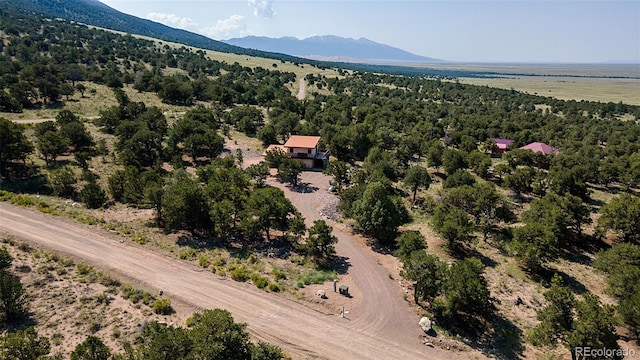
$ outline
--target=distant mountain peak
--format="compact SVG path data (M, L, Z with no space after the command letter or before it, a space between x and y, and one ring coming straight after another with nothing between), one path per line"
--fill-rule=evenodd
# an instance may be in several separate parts
M223 41L228 44L257 50L273 52L314 59L342 59L339 61L358 62L364 61L371 62L442 62L442 60L435 59L413 54L404 50L376 42L363 37L358 39L342 37L334 35L316 35L301 39L289 36L277 38L272 38L261 36L249 36L241 38L235 38Z

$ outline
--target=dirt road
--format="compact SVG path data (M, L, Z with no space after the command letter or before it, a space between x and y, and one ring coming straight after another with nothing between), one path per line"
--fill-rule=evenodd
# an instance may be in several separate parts
M44 118L40 119L15 119L11 121L18 124L36 124L51 121L56 121L56 119L54 118ZM82 117L81 119L91 120L100 118L100 116L92 116L88 117Z
M348 275L350 286L350 290L358 300L354 302L354 306L350 311L350 317L353 325L360 329L370 331L375 335L401 343L417 342L421 334L417 324L419 319L411 310L407 302L403 300L404 293L396 281L389 279L388 270L377 262L372 250L349 233L349 229L344 229L345 225L326 219L325 221L334 228L333 234L339 239L336 247L337 255L345 258L349 264ZM301 182L309 184L314 187L308 192L295 192L276 181L270 181L270 185L281 188L292 202L305 218L309 228L315 220L320 219L322 209L329 203L338 199L328 191L330 177L319 172L304 172L301 176Z
M302 100L305 98L306 94L306 82L304 78L301 78L299 82L299 91L297 97L298 100Z
M364 359L456 359L455 354L420 345L417 337L409 335L396 327L401 323L375 314L388 311L403 317L404 310L387 308L392 304L385 298L395 299L396 292L382 288L372 296L372 304L363 303L362 311L368 311L359 316L355 310L350 314L350 320L333 315L322 314L295 302L258 289L251 285L224 279L189 264L160 255L127 242L120 242L118 238L99 229L68 222L51 216L0 202L0 230L48 248L80 258L101 268L110 269L163 291L168 295L201 308L224 308L230 310L237 321L248 323L250 332L256 337L281 346L295 358ZM349 243L345 241L339 244L339 252L349 253L343 247ZM378 282L372 274L371 287L376 288ZM377 304L381 307L375 309L368 308ZM394 293L385 294L386 290Z
M12 122L19 124L35 124L42 123L50 121L56 121L56 119L54 118L44 118L42 119L20 119L12 120Z

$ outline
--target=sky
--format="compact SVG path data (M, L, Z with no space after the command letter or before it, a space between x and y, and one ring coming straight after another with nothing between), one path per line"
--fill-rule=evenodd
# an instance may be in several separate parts
M107 5L125 13L205 35L217 40L253 35L272 37L294 36L300 39L318 35L334 35L356 39L363 38L392 46L423 56L458 62L594 63L611 62L640 63L640 0L608 0L604 1L568 0L376 0L329 0L319 1L297 0L99 0Z

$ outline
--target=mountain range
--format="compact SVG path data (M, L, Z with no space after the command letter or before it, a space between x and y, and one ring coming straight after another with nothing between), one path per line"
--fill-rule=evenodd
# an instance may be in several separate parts
M365 38L355 39L329 35L324 36L316 36L300 39L293 37L269 38L271 37L250 36L239 38L234 38L223 41L228 44L257 50L287 54L300 57L324 61L365 62L418 62L427 63L442 62L442 60L416 55L401 49L375 42Z

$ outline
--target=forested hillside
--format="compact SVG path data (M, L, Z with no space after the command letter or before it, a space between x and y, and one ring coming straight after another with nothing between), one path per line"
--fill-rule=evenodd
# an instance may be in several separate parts
M267 144L283 143L293 134L322 136L321 146L333 155L327 172L333 176L342 220L369 238L376 248L396 255L413 286L415 302L449 334L463 334L463 341L493 357L508 358L540 355L550 348L582 346L616 348L621 338L637 342L640 301L640 241L638 237L640 218L640 107L622 104L568 101L449 81L339 70L340 77L319 76L311 68L304 79L312 91L301 101L292 95L290 86L300 81L295 74L277 70L230 64L209 58L204 51L180 48L5 9L0 20L0 111L7 113L50 108L60 109L56 119L28 128L0 118L0 188L26 194L1 193L3 199L50 211L29 193L79 200L88 208L107 208L120 205L153 209L153 227L181 234L199 246L239 248L255 257L242 265L217 264L214 271L228 271L234 280L247 281L275 293L290 285L280 271L248 273L260 252L275 247L294 254L290 263L325 271L336 268L331 230L323 220L307 230L302 217L280 189L266 185L270 166L277 168L279 179L296 187L302 167L283 154L271 153L263 163L243 167L242 151L222 158L225 140L233 130ZM64 107L70 97L89 97L96 86L109 86L118 104L102 111L99 118L87 123ZM185 111L171 122L158 106L132 101L127 91L156 94L161 101ZM521 301L514 305L496 299L515 275L529 292L508 293ZM534 142L544 142L558 149L558 154L544 155L516 148ZM513 140L512 150L491 158L496 138ZM523 303L536 315L524 321L509 310ZM607 290L593 286L593 275L607 280ZM202 256L203 267L213 267L208 257ZM196 249L184 258L196 258Z
M482 75L474 72L455 70L443 70L413 67L342 63L309 60L285 54L244 48L217 41L204 36L187 31L173 28L154 22L119 12L95 0L74 0L61 2L53 0L0 0L0 7L13 10L25 11L49 18L62 18L86 24L137 35L147 36L166 41L174 42L198 48L236 54L261 57L282 61L305 63L320 67L326 67L339 66L346 69L361 71L371 71L410 76L453 77L460 76L473 77Z

